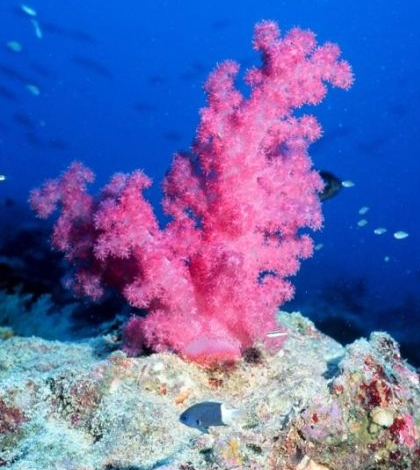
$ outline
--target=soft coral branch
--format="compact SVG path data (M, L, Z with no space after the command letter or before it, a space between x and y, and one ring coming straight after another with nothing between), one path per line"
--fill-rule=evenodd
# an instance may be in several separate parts
M173 219L164 229L160 229L150 205L143 197L143 190L152 184L142 172L137 171L130 175L117 174L96 200L86 194L85 185L92 180L91 172L79 164L74 164L61 178L51 181L32 193L31 202L40 217L47 217L59 203L62 211L54 229L53 244L75 265L74 288L78 293L97 298L105 287L118 288L132 306L149 309L146 318L132 318L126 328L127 348L131 351L145 346L159 351L171 349L200 362L235 359L275 326L275 313L278 306L293 296L293 288L287 278L298 272L300 260L312 255L312 243L309 236L298 233L303 228L319 229L322 223L318 192L324 187L319 176L312 168L306 148L321 135L321 127L313 116L294 117L293 110L307 104L318 104L327 92L326 83L346 89L352 84L352 76L349 64L339 59L339 47L328 43L318 47L312 32L293 29L281 40L276 22L262 22L255 27L254 48L262 53L263 65L248 71L245 80L251 89L248 99L234 86L240 66L231 60L219 65L205 83L209 106L201 110L201 117L191 155L177 155L163 184L164 192L163 209Z

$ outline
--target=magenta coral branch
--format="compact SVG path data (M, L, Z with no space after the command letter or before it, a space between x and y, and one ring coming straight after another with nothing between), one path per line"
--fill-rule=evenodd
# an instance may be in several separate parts
M145 346L158 351L173 350L191 359L204 363L238 358L243 351L265 337L266 333L276 326L275 315L278 306L293 296L293 288L287 278L298 272L300 260L312 255L312 242L308 235L298 234L301 228L318 229L323 224L318 193L324 186L317 172L313 171L307 149L321 134L321 128L314 116L293 116L293 110L307 104L317 104L325 97L327 83L345 89L349 88L353 79L349 64L339 59L339 47L328 43L318 47L312 32L293 29L281 39L276 22L262 22L255 27L254 48L262 53L263 66L247 71L246 82L251 88L248 99L235 86L239 65L229 60L219 65L205 83L209 104L202 110L192 155L177 155L163 184L164 191L163 208L173 219L163 230L159 228L151 206L141 192L152 183L142 172L137 171L130 175L116 175L97 198L89 197L84 188L92 179L92 173L77 162L59 179L51 181L31 194L31 203L41 218L50 215L59 203L62 212L54 228L53 245L64 253L74 267L73 288L77 293L97 298L105 288L118 288L132 306L147 308L149 313L145 318L132 318L126 326L127 351L134 352Z

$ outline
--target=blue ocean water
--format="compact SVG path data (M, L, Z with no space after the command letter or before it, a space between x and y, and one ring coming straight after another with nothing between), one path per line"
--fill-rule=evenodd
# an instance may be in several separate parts
M202 83L216 64L228 58L238 60L245 68L260 62L251 47L253 25L264 18L278 21L283 31L295 26L315 30L319 41L336 41L355 72L356 81L350 91L332 90L322 104L312 109L324 128L324 137L310 149L315 166L355 183L324 203L324 229L313 236L319 248L312 259L305 261L295 280L296 298L284 309L299 308L317 322L324 330L345 342L376 329L386 329L402 343L405 355L420 364L419 340L420 316L420 237L419 233L420 171L418 128L420 33L418 26L420 3L416 0L372 0L365 2L321 0L243 1L148 0L120 2L33 0L25 4L4 0L0 4L0 174L6 177L0 184L0 225L5 238L34 222L26 203L29 190L51 177L55 177L76 158L92 168L97 176L96 188L104 184L113 173L141 168L156 181L148 195L159 212L160 182L176 151L189 148L195 133L199 108L205 104ZM392 235L399 230L410 234L400 241ZM388 230L380 236L373 232L380 226ZM365 214L358 213L363 206L369 208Z

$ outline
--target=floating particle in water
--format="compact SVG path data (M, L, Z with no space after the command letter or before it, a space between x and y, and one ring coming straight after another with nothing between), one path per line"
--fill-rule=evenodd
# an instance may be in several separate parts
M368 223L369 222L365 219L362 219L358 221L357 224L359 227L363 227L367 225Z
M353 181L349 180L344 180L346 181L342 181L341 185L346 188L350 188L356 185L355 184Z
M318 251L322 249L324 246L324 244L323 243L319 243L314 246L314 250Z
M7 48L15 52L21 52L23 48L21 44L17 41L11 40L13 41L8 41L6 44Z
M407 238L410 235L407 232L403 231L399 231L395 232L394 235L393 235L395 239L400 240Z
M385 256L384 259L385 262L389 262L390 261L390 257L389 256Z
M0 182L3 181L7 180L6 179L6 176L4 174L0 174Z
M373 230L374 234L379 235L381 235L387 232L387 229L383 227L380 227Z
M27 90L31 93L36 96L39 96L41 92L38 86L31 84L27 84L26 87Z
M365 214L369 211L369 207L365 206L364 206L360 208L358 212L359 212L360 215L364 215Z

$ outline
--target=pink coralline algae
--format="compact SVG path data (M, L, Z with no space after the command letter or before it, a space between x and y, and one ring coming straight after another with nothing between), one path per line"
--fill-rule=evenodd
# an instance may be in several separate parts
M326 83L345 89L351 86L353 78L349 64L339 59L340 49L330 42L318 47L313 33L294 28L281 38L277 23L267 21L256 24L253 47L262 54L263 64L246 72L245 82L250 88L249 97L245 97L234 85L240 65L232 61L222 62L210 76L205 85L209 103L201 112L201 117L191 155L177 154L163 183L163 208L172 220L161 230L151 207L142 193L152 182L141 170L128 174L116 174L97 198L86 193L86 185L94 179L91 171L76 162L58 179L49 181L31 193L31 205L40 217L48 217L59 205L61 213L55 225L52 240L54 247L63 252L74 268L71 286L77 294L97 299L110 287L119 290L131 305L149 310L145 318L133 317L126 327L127 351L137 352L146 346L157 351L174 350L188 358L204 363L219 360L234 360L275 326L275 313L279 305L292 297L294 289L287 278L298 271L299 261L312 255L312 241L308 235L299 233L302 228L320 229L322 220L318 194L324 186L317 172L312 169L307 147L321 136L321 128L314 116L307 115L295 116L293 112L304 105L317 104L326 96Z
M26 421L24 414L17 408L6 404L2 397L0 397L0 434L4 434L13 433L19 428L22 422Z
M391 434L395 437L397 442L411 449L415 448L418 441L420 437L418 430L411 415L407 414L396 418L390 428Z

